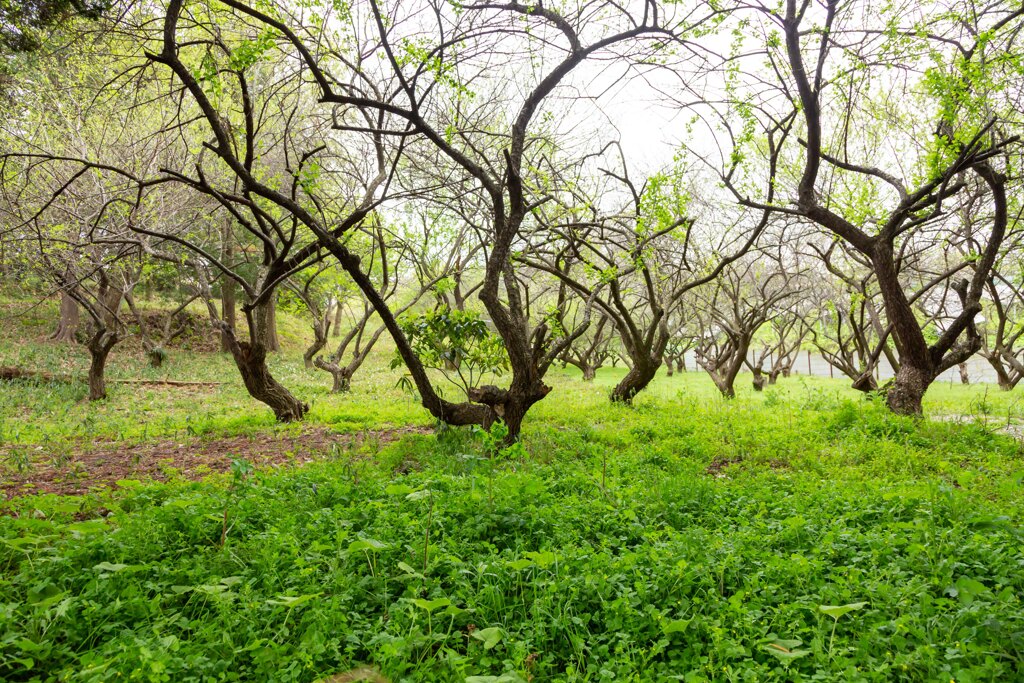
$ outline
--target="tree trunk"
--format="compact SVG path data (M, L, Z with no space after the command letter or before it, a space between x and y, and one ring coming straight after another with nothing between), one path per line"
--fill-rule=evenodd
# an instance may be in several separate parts
M1004 391L1009 391L1013 389L1016 383L1012 381L1006 369L998 356L994 354L990 356L986 354L986 358L995 371L999 388Z
M89 341L87 347L90 353L91 361L88 374L89 392L88 397L90 401L106 399L105 374L105 365L110 351L118 340L117 335L104 330L96 333Z
M225 276L222 280L221 289L221 318L228 330L221 329L221 352L231 352L231 340L229 336L236 334L236 284L234 280Z
M904 361L896 375L886 395L886 403L892 412L899 415L921 416L923 414L922 399L928 387L934 379L934 375L926 370L918 368Z
M165 357L165 353L161 347L152 347L145 352L149 360L149 363L152 368L158 368L162 367L162 364Z
M80 320L80 313L78 303L72 298L62 291L60 303L60 316L56 330L53 332L50 338L59 342L72 342L76 341L76 335Z
M258 343L268 352L275 352L280 351L280 344L277 332L276 315L276 291L268 297L265 303L256 309L256 322Z
M735 398L735 390L733 384L735 384L726 377L721 377L716 375L712 375L712 378L716 386L724 398L731 399Z
M339 299L336 304L334 315L333 331L331 333L332 338L340 336L340 333L342 321L342 309L341 302Z
M234 279L224 274L221 278L221 319L228 329L221 329L221 351L226 353L231 351L231 344L236 335L236 298L237 284ZM226 220L222 228L221 260L230 267L233 260L234 249L233 232L233 220Z
M673 363L671 359L665 359L664 363L666 367L666 374L668 377L672 377L674 373Z
M270 407L279 422L289 422L302 420L309 407L294 396L273 378L266 364L266 350L260 342L253 344L232 339L231 351L249 394L254 398Z
M340 366L336 360L325 361L321 358L316 358L313 362L316 367L331 373L333 380L333 385L330 393L347 393L350 389L351 378L353 373L352 368Z
M306 350L303 355L304 363L306 369L310 369L314 367L314 358L326 345L328 340L327 335L323 335L318 332L313 342Z
M332 393L346 393L350 391L351 375L347 372L347 368L340 368L338 372L332 373L333 380Z
M583 380L588 382L594 380L596 376L596 369L593 365L587 364L583 364L582 373Z
M612 391L610 397L612 401L630 404L635 396L646 387L654 378L658 368L658 364L652 363L635 363L629 371Z
M766 383L766 379L763 374L760 368L755 368L753 371L753 376L752 385L754 390L759 392L763 390Z
M966 363L959 363L958 366L959 374L962 385L969 385L970 381L969 377L968 370Z
M867 370L855 379L852 385L851 385L853 389L867 393L877 391L878 387L877 382L871 370Z

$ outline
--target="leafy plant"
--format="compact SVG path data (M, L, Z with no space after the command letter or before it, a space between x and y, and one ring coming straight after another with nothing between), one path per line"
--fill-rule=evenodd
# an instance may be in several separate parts
M452 310L445 305L431 311L407 317L401 321L401 326L416 354L426 366L440 371L447 380L458 387L466 394L487 374L501 375L508 367L508 359L500 337L490 332L485 321L476 312ZM403 366L403 360L397 356L391 361L391 369Z

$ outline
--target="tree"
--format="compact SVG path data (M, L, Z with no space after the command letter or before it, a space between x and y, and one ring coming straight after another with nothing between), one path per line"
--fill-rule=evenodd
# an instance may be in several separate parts
M513 266L514 249L528 215L546 201L530 173L540 165L527 163L534 140L530 129L550 94L584 61L652 39L658 48L674 36L663 8L647 0L637 17L613 2L573 9L565 16L548 7L489 3L461 5L396 3L388 8L372 0L354 7L343 19L359 24L364 17L374 36L353 59L334 59L351 51L331 44L330 37L302 25L283 7L262 10L234 0L224 2L237 18L287 41L318 89L317 100L338 111L359 112L359 119L338 120L335 129L375 136L378 158L383 156L381 139L386 136L400 147L422 143L445 159L436 169L461 176L448 185L470 187L486 207L488 248L479 296L507 354L512 378L507 388L483 387L457 405L438 397L422 363L394 315L340 237L366 215L367 206L341 229L328 227L312 211L293 198L259 181L233 151L232 141L200 85L179 57L183 48L177 37L183 14L183 3L172 0L165 15L163 49L151 58L170 67L199 104L218 139L213 148L249 192L271 202L315 235L321 247L332 254L370 300L394 341L427 410L449 424L489 424L499 417L506 423L509 440L517 438L525 412L551 390L542 380L551 362L561 354L568 340L549 340L543 324L535 327L528 318ZM471 104L470 84L489 79L488 87L502 78L525 94L512 115ZM496 74L488 56L499 50L528 62L531 49L554 55L550 67L517 70L512 64ZM430 39L423 36L423 8L431 19ZM692 27L708 21L708 15L682 19ZM382 63L389 67L387 77L373 70ZM490 117L489 125L476 119L479 112Z
M1014 104L1011 99L1021 76L1015 45L1024 9L1010 5L972 6L970 13L935 3L922 21L891 6L868 10L860 3L828 0L820 4L788 0L781 7L753 4L766 45L767 77L776 89L768 92L759 74L752 73L750 83L760 94L729 82L744 131L728 154L722 178L743 205L803 218L829 231L865 258L877 282L899 356L899 370L887 393L887 406L899 414L920 414L923 394L939 373L964 361L982 344L974 324L986 279L1001 249L1007 226L1007 177L1020 143L1013 129ZM955 210L973 178L984 188L992 217L989 229L970 258L972 277L956 286L960 313L929 343L901 277L901 247L924 230L947 235L934 246L963 237ZM744 187L735 169L757 143L757 130L796 116L804 128L799 148L788 151L792 173L769 172L770 181L794 202L788 205L755 196ZM895 88L906 94L892 98ZM899 65L892 74L887 65Z
M361 251L366 272L373 278L379 298L390 306L394 306L395 315L399 317L414 306L445 277L443 273L429 280L420 280L417 285L407 281L408 262L417 263L413 250L413 245L405 241L406 236L393 235L379 224L363 229L368 237L368 246ZM341 330L347 316L348 328L335 349L327 358L317 357L313 361L315 367L330 373L333 379L332 393L349 392L353 375L362 365L386 330L383 324L368 332L368 326L377 312L359 289L349 293L359 302L354 305L349 301L336 300L335 330ZM326 330L322 331L322 340L326 343ZM423 270L417 270L417 275L423 275ZM398 304L398 300L404 300L405 304Z
M673 315L677 315L685 295L718 277L727 267L748 252L766 226L768 213L762 213L760 222L749 226L746 212L720 219L724 213L712 204L696 199L688 184L693 178L684 167L653 175L638 187L631 179L619 146L615 146L621 171L603 171L625 203L602 215L597 197L612 194L606 185L597 185L588 196L582 194L582 182L575 183L576 193L558 203L559 211L542 210L544 227L523 259L532 266L555 277L614 324L630 370L611 392L612 401L628 403L653 380L664 360L664 354L679 324L669 325Z
M749 365L749 353L754 340L762 326L779 316L790 307L805 285L801 265L785 253L782 246L776 246L774 253L762 248L724 269L719 277L705 288L697 291L700 331L695 347L697 362L709 375L724 397L735 398L735 379L744 365ZM761 390L764 384L759 363L750 368L755 371L755 389Z
M754 376L754 389L761 390L764 386L765 361L769 364L767 371L767 383L774 386L780 376L788 378L797 359L803 343L810 332L810 327L807 322L810 314L804 301L791 302L769 321L770 334L762 340L761 347L753 361L747 363Z
M32 247L32 270L45 283L75 303L76 309L85 311L89 321L85 344L90 356L88 376L89 400L99 400L106 397L105 369L110 350L127 337L127 327L120 313L121 304L138 283L141 269L138 249L121 239L130 213L109 211L104 199L107 189L97 185L95 175L75 187L83 193L69 191L61 195L63 201L46 200L54 185L71 185L75 176L61 174L52 166L42 169L35 164L16 169L9 166L4 167L3 204L10 223L15 226L7 238L23 241Z

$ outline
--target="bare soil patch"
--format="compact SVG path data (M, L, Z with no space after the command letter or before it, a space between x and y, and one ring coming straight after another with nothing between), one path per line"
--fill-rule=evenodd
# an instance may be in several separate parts
M296 434L262 433L210 439L170 440L130 445L112 443L94 445L61 458L59 463L46 460L47 454L39 452L30 464L20 472L9 466L0 467L0 501L37 493L54 493L64 495L83 494L95 489L113 487L120 480L150 480L165 481L173 477L197 480L214 473L224 473L230 470L232 459L244 459L259 468L303 465L341 451L349 451L367 444L384 445L411 433L430 433L428 428L411 426L398 428L341 434L322 427L310 428Z

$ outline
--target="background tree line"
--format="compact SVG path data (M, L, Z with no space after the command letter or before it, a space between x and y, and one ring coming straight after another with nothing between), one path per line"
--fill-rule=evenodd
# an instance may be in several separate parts
M920 414L922 395L941 373L980 353L994 367L1001 388L1012 389L1024 374L1020 243L1021 5L928 2L902 7L867 1L557 3L355 2L351 3L168 2L41 5L6 18L0 270L6 286L62 300L53 338L83 345L91 356L90 399L103 398L105 358L130 334L138 334L154 365L199 304L252 396L285 421L302 419L308 406L274 377L265 359L277 349L277 308L300 311L310 324L306 366L324 371L343 393L383 338L394 346L394 364L431 414L450 425L505 423L514 440L530 407L554 391L547 378L551 366L573 364L589 379L606 363L629 367L610 399L631 402L663 368L684 370L688 352L727 397L746 368L757 390L791 372L801 349L815 348L858 389L881 392L897 414ZM654 169L623 141L613 114L627 84L674 113L678 128L660 136L679 140L673 157ZM157 319L146 314L139 293L173 301ZM896 376L880 387L876 370L884 358Z

